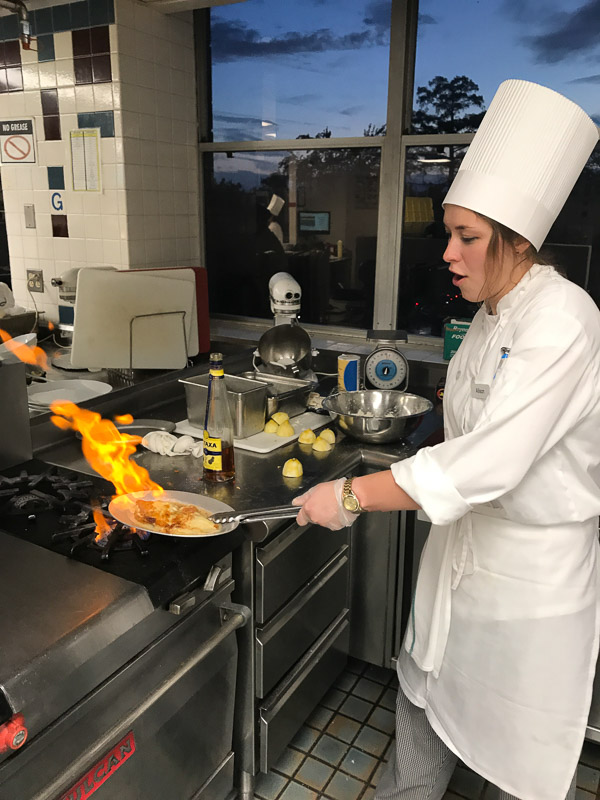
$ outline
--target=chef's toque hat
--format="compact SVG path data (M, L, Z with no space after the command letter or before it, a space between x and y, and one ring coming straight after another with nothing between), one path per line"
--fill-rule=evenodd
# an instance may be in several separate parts
M463 160L458 172L443 203L461 206L484 215L519 233L537 249L541 246L599 138L598 127L579 106L556 92L540 85L522 80L507 80L500 85Z
M267 208L273 216L278 216L284 206L285 202L282 198L275 194L273 194Z

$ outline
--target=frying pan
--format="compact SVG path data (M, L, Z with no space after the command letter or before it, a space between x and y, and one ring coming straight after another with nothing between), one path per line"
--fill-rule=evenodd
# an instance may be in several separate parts
M238 513L230 506L209 496L188 492L168 490L157 498L152 491L141 491L115 497L109 504L108 511L118 521L130 527L167 536L179 538L196 538L226 534L234 530L242 523L274 519L295 518L300 510L297 506L281 506ZM135 518L131 501L140 499L145 500L164 500L194 505L203 510L211 512L210 520L220 524L221 528L213 533L186 534L174 532L167 532L147 524L143 524Z

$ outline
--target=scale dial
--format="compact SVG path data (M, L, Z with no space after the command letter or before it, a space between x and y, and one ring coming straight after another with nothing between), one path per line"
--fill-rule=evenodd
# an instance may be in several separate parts
M373 351L365 360L365 377L367 382L377 389L395 389L403 383L407 383L408 365L406 358L397 350L392 348L380 348Z

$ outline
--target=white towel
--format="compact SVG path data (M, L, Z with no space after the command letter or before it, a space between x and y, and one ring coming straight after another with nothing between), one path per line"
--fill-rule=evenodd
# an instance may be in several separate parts
M203 450L202 443L187 434L179 437L165 431L152 431L142 438L142 445L151 451L163 455L172 456L192 454L195 458L202 456Z

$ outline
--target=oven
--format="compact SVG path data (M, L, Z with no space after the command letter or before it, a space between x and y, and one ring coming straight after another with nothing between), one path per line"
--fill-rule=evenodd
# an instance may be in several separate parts
M238 667L237 630L249 620L249 609L233 603L232 550L239 544L240 532L195 541L153 536L144 539L112 520L107 510L111 487L104 481L33 460L0 474L0 562L3 566L0 600L3 610L0 620L3 655L0 665L0 800L82 800L89 797L155 800L173 797L200 800L228 800L234 796L233 720ZM94 508L103 510L107 534L98 536L91 514Z

